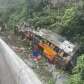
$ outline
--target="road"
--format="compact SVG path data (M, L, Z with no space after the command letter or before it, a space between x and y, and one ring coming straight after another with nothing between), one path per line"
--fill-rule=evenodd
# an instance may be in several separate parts
M0 57L0 84L16 84L15 79L11 71L11 70L4 59L4 58L1 54Z
M30 67L29 67L24 63L22 59L21 59L15 54L11 48L9 48L9 47L1 38L0 41L0 84L42 84L38 77L37 76Z

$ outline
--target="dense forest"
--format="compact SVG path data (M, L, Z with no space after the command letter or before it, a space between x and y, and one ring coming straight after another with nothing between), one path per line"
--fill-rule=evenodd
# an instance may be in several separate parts
M70 3L69 0L52 0L7 0L7 2L4 1L6 0L0 0L0 26L2 27L4 23L5 24L7 25L6 31L12 31L14 30L16 25L25 21L34 26L34 28L38 28L37 27L49 29L58 33L66 37L67 37L67 39L71 41L76 42L80 45L80 49L79 50L77 59L76 64L72 70L72 72L70 74L69 82L65 84L84 84L84 52L84 1L82 0L70 0ZM5 2L5 4L2 3ZM54 3L52 2L55 1Z

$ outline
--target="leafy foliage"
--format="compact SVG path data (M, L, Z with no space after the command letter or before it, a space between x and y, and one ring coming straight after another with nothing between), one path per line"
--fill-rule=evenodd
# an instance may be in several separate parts
M72 21L73 20L74 20L76 13L76 9L73 7L67 9L66 8L65 13L62 20L63 20L63 24L64 26L68 26Z
M79 57L78 56L77 65L73 70L71 77L70 75L70 80L69 84L83 84L84 82L84 54Z

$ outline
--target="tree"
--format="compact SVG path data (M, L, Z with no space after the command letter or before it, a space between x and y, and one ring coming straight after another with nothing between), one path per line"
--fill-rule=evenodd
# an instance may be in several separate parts
M75 67L72 72L72 75L70 77L69 84L83 84L84 82L84 54L82 54L82 55L78 57L77 61L77 65Z

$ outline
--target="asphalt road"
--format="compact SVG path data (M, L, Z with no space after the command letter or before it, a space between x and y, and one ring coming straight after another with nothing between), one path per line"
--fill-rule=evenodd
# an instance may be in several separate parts
M0 84L16 84L15 78L14 77L9 66L7 65L6 61L5 61L3 56L1 54L0 57Z

